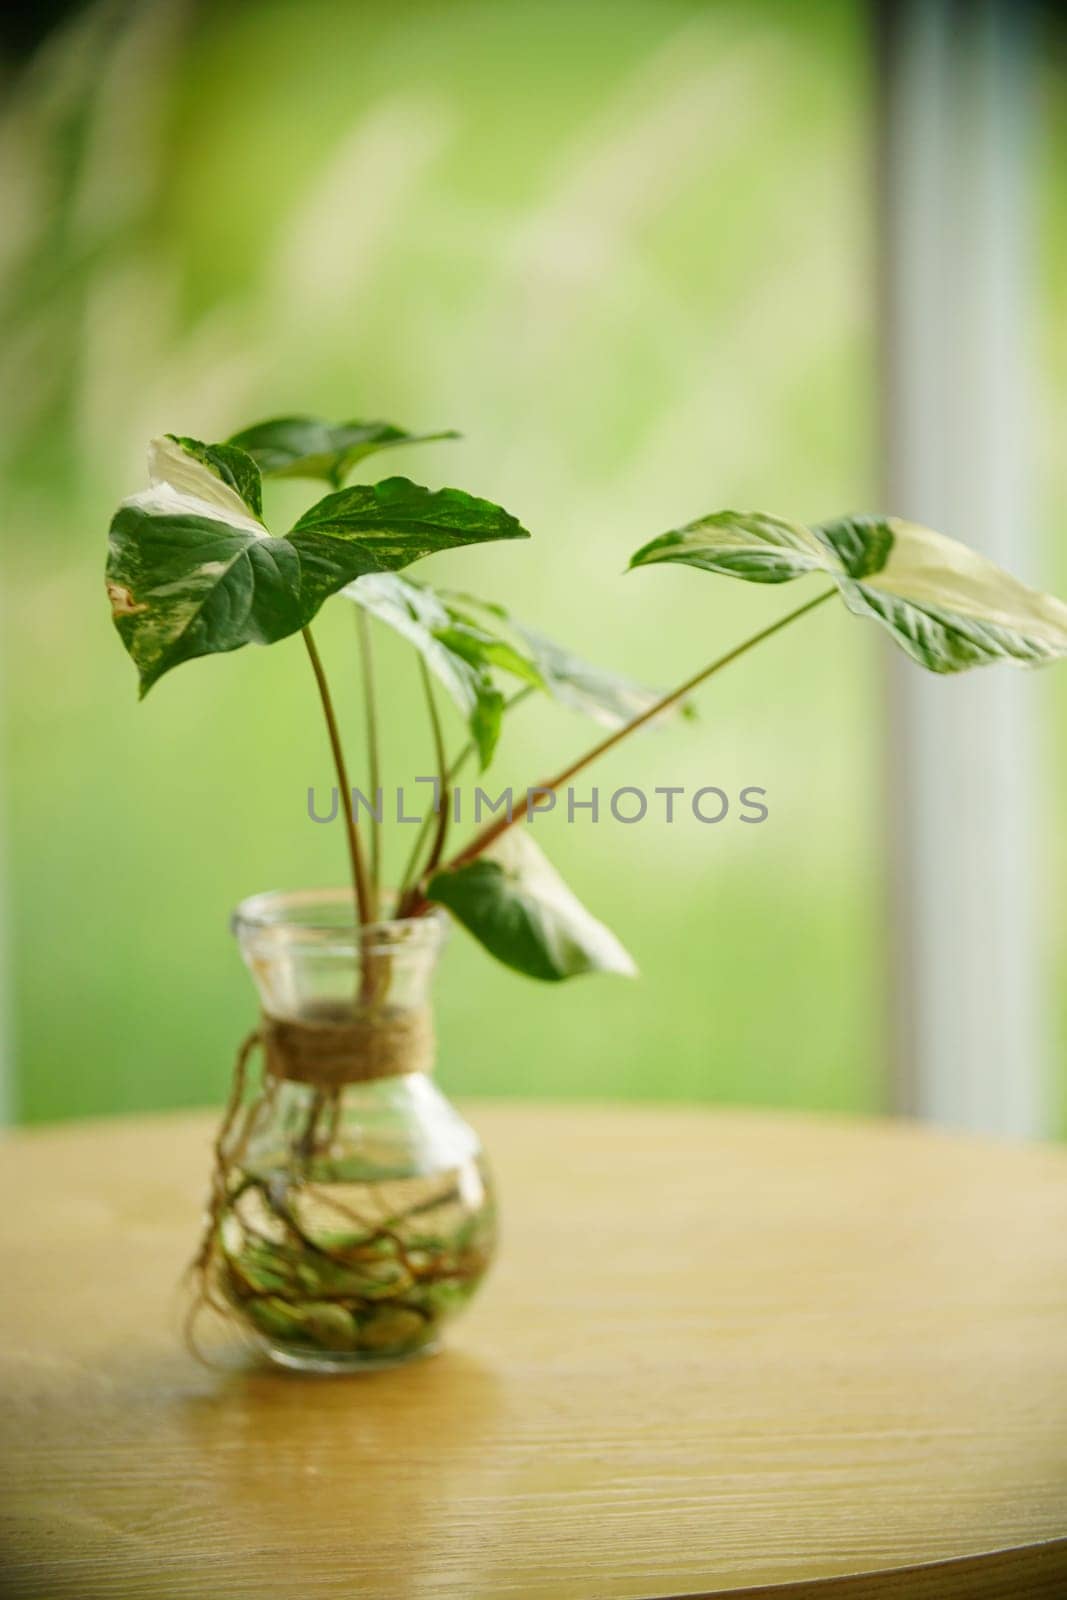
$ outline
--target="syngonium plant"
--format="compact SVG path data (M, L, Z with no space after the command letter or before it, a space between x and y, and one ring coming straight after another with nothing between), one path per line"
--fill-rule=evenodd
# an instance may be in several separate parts
M811 526L762 513L718 511L654 538L634 554L631 570L670 562L770 586L822 574L830 585L662 695L589 665L510 617L504 608L400 574L422 557L482 542L530 537L516 518L498 505L453 488L431 490L402 477L343 487L354 467L381 449L456 436L452 431L415 435L392 425L292 417L256 424L215 445L172 434L150 445L148 489L123 502L112 521L106 582L116 627L140 674L142 696L171 668L195 658L301 635L317 682L340 794L348 799L352 788L330 691L310 625L326 600L338 595L356 606L368 730L368 788L379 787L379 757L369 618L392 629L413 645L421 673L439 780L436 813L420 833L389 914L416 918L441 905L499 960L534 979L557 980L595 970L633 974L633 963L615 936L588 913L555 872L522 823L553 793L621 740L687 702L692 691L763 641L836 596L852 614L875 619L913 660L933 673L948 674L1004 660L1033 666L1067 655L1067 605L1027 587L960 543L916 524L890 517L845 516ZM499 815L449 857L450 793L458 771L470 759L488 767L509 710L538 690L588 714L610 730L580 758L526 791L525 802ZM357 920L365 928L384 914L378 824L372 817L368 849L354 808L343 806ZM331 488L283 535L272 534L263 520L262 477L323 479ZM431 679L442 685L463 713L469 737L457 755L449 757Z

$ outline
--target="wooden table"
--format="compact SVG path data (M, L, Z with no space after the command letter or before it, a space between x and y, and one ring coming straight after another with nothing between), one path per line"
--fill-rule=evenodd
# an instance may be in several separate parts
M497 1270L443 1355L405 1368L351 1379L307 1378L240 1364L220 1373L197 1366L177 1340L175 1282L196 1234L213 1120L205 1115L130 1119L13 1135L0 1150L4 1460L2 1593L62 1600L246 1597L250 1600L588 1600L750 1592L819 1597L1067 1595L1067 1151L950 1138L900 1125L698 1110L565 1108L514 1105L473 1108L494 1157L505 1200L506 1246Z

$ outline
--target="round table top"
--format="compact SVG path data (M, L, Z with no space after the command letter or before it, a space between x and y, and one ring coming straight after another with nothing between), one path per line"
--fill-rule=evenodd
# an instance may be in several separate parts
M214 1119L205 1114L126 1119L20 1133L4 1141L2 1163L3 1593L63 1600L229 1597L388 1600L622 1600L774 1590L775 1596L1060 1595L1067 1593L1067 1150L954 1138L901 1124L690 1109L562 1107L513 1103L467 1107L493 1157L504 1202L504 1248L493 1275L442 1355L390 1371L347 1378L307 1377L259 1367L242 1352L222 1372L197 1365L180 1343L175 1283L197 1237Z

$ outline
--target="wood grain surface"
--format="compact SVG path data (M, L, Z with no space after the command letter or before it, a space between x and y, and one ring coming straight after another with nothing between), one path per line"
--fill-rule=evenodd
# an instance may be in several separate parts
M213 1119L206 1115L130 1119L16 1134L0 1145L3 1425L1 1592L57 1600L255 1599L260 1600L630 1600L733 1592L840 1599L1067 1596L1067 1151L950 1138L901 1125L686 1109L508 1106L469 1107L494 1157L504 1201L505 1245L499 1265L444 1354L396 1371L343 1379L301 1377L258 1367L239 1349L221 1372L196 1365L178 1341L175 1282L196 1237Z

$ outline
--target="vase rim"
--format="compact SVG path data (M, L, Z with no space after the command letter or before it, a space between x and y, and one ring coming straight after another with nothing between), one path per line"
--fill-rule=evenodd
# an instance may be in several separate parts
M360 927L352 888L332 888L262 891L240 901L230 916L231 932L241 940L264 933L283 938L319 940L325 937L353 946L403 946L426 949L439 947L447 930L447 917L438 906L419 918L384 919Z

